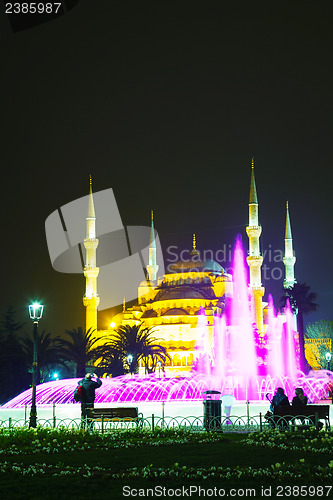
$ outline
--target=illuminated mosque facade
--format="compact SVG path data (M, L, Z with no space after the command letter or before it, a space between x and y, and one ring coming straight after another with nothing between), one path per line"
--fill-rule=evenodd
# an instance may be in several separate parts
M192 249L189 253L189 259L172 263L163 276L158 276L159 267L157 262L154 223L152 215L149 248L149 259L146 268L147 279L139 284L137 304L127 308L124 301L123 311L114 316L111 330L97 330L97 319L99 300L97 289L97 279L99 272L97 265L97 254L98 240L96 236L96 220L92 190L90 185L88 213L86 221L86 237L84 244L86 251L86 264L84 271L86 282L86 290L83 300L86 311L86 329L93 328L102 339L120 326L141 324L145 327L154 328L155 336L160 344L166 347L170 358L163 369L166 373L174 376L185 374L191 370L202 350L202 335L205 331L205 345L212 349L214 334L214 317L222 315L233 293L233 276L227 273L220 264L213 260L207 259L202 260L196 246L195 234L193 236ZM261 272L263 258L260 252L260 237L262 229L258 217L258 202L254 171L254 165L252 159L249 205L249 219L246 231L249 241L247 261L249 269L249 289L251 300L251 319L260 337L264 336L266 328L267 303L262 301L265 290L262 285ZM296 259L294 254L288 202L286 208L285 249L283 261L285 268L284 288L292 287L295 283L294 268ZM143 372L142 364L139 372Z

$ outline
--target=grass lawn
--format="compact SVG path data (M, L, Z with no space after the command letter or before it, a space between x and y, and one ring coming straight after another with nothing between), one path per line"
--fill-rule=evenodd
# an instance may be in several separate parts
M314 431L307 433L258 433L248 436L244 434L198 434L175 431L165 431L153 434L136 432L118 433L102 436L79 433L37 430L0 435L1 452L0 498L48 499L67 498L130 498L134 496L146 498L178 496L198 497L195 487L205 488L208 496L229 496L233 495L232 488L241 489L235 497L264 498L262 487L272 499L279 492L281 497L324 498L333 497L333 491L328 488L332 483L333 463L331 450L333 434ZM294 490L283 489L289 484Z

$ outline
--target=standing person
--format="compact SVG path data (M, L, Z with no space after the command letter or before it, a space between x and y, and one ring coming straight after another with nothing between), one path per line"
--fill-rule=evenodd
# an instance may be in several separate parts
M102 382L96 374L87 373L84 379L80 380L78 384L83 387L81 403L81 415L83 424L87 416L87 409L94 409L95 394L95 390L101 386ZM97 380L92 380L93 377Z

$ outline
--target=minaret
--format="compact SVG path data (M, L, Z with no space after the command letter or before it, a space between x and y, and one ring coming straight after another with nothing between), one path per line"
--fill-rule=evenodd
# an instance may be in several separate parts
M153 211L151 211L151 229L149 245L149 254L148 265L146 266L147 270L148 276L149 281L154 282L156 282L158 269L159 267L156 262L156 248L155 235L153 217Z
M86 220L86 237L84 240L84 244L86 251L86 265L84 269L84 275L86 279L86 291L83 299L83 303L86 308L86 330L90 329L97 330L97 310L100 300L97 293L97 277L99 273L99 269L96 265L96 251L99 241L96 237L96 220L93 197L92 190L92 180L90 175L90 187L88 207L88 212Z
M249 239L249 253L247 259L250 271L250 280L251 302L252 320L256 323L259 333L263 335L263 312L262 299L264 292L261 281L261 269L263 258L260 254L259 238L261 234L262 229L258 221L258 202L257 195L254 172L254 158L252 158L251 178L249 204L249 225L245 228Z
M296 282L294 275L294 267L296 260L293 250L292 234L291 229L290 218L289 213L288 200L286 203L286 216L285 239L285 253L283 261L285 267L285 271L284 288L289 288L293 286Z

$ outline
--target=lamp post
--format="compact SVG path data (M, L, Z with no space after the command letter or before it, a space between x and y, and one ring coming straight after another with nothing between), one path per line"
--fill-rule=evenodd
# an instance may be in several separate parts
M133 360L133 356L130 354L128 354L127 357L128 367L129 365L130 376L132 373L132 367L131 365Z
M43 310L43 306L38 303L34 303L29 306L29 312L30 318L33 322L33 353L32 376L32 402L31 407L29 424L29 428L33 427L34 429L37 425L37 419L36 396L36 389L37 367L37 355L38 321L42 318Z
M158 377L160 380L161 376L161 368L162 364L161 361L158 361L157 363L158 373Z
M330 362L332 358L332 354L330 352L326 352L325 356L327 363L327 370L330 370Z

